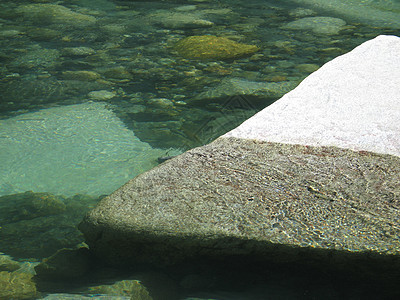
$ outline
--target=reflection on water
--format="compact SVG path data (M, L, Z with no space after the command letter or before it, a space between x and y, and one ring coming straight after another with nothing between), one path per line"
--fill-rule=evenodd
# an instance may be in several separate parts
M205 0L175 1L61 0L10 1L5 0L0 3L0 193L0 208L10 214L0 218L0 250L6 253L0 256L0 282L14 282L5 289L19 291L13 298L23 298L35 294L31 283L32 263L50 253L39 248L56 249L82 242L82 237L74 228L82 214L93 205L102 194L108 194L131 178L156 165L158 157L174 155L184 150L204 144L231 129L293 88L305 77L331 59L380 34L400 34L400 1L391 0L372 1L312 0L274 1ZM297 281L301 276L298 269L291 278L284 278L278 270L267 285L249 294L243 292L229 293L232 288L213 271L191 269L188 275L180 269L173 274L182 280L175 288L177 292L169 298L189 296L189 291L204 290L196 295L221 299L262 299L267 289L272 296L293 299L324 296L328 292L339 297L333 285L317 282L303 289L301 284L279 285L280 281ZM40 292L66 292L112 295L109 287L88 290L81 286L67 287L66 283L53 287L45 282L37 286ZM146 269L143 282L148 282L166 295L172 295L161 287L174 280L165 275L150 276ZM138 282L120 283L115 289L134 289L143 300L149 297ZM178 49L175 43L189 36L197 43L194 49ZM111 274L96 275L86 286L101 285ZM205 35L226 38L202 45ZM39 193L51 193L59 196L33 193L5 196L29 190ZM206 293L209 286L225 291L213 294ZM52 295L46 299L65 299L72 296ZM62 210L52 210L55 201L61 204ZM243 282L250 283L251 274L244 274ZM12 297L3 295L0 286L0 298ZM29 227L29 234L20 232ZM10 202L20 203L16 208ZM213 275L218 280L211 283ZM356 298L361 294L354 292Z

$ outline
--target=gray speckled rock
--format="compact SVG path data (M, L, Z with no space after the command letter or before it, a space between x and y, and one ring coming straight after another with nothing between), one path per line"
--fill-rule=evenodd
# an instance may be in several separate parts
M137 177L103 200L85 218L80 225L92 252L112 264L128 264L144 262L169 264L194 257L223 257L240 255L275 262L305 261L315 265L327 263L332 266L363 270L389 270L400 276L400 230L398 214L400 207L399 102L399 37L381 36L358 47L351 52L328 63L310 76L294 90L228 134L205 146L191 150ZM323 134L317 137L320 143L315 146L312 139L315 130Z

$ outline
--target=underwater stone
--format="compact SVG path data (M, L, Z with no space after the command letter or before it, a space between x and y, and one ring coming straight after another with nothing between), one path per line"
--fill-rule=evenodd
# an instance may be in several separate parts
M218 59L222 60L248 56L260 50L257 46L238 43L227 38L208 35L203 36L191 36L183 39L176 43L174 49L181 55L188 58L207 59Z
M106 108L106 103L100 102L89 102L83 104L55 107L21 115L0 121L0 195L16 193L28 191L41 192L45 191L56 195L71 196L78 193L96 196L108 194L131 178L155 165L158 157L166 155L164 150L152 148L149 144L140 141L131 130L127 129L119 118L110 110Z
M93 91L89 93L88 92L88 97L93 100L101 101L105 101L113 98L117 95L115 93L105 90L102 90L98 91Z
M36 275L37 280L43 280L56 281L69 279L70 280L81 278L87 274L93 267L93 262L89 252L87 248L83 247L75 249L61 249L51 256L47 258L43 259L43 261L35 267Z
M68 8L61 5L49 4L41 4L34 4L22 5L17 8L16 11L18 14L22 14L25 18L34 21L35 23L42 24L60 23L74 26L78 27L90 25L94 24L96 21L95 17L75 12Z
M0 299L36 299L35 296L37 296L37 292L35 284L32 279L33 275L24 273L20 273L16 271L14 272L10 272L2 271L0 274Z
M187 99L189 103L194 103L210 101L211 99L215 99L241 95L245 96L251 96L270 99L277 99L297 86L297 82L286 81L278 82L263 82L251 81L240 78L225 78L217 86L208 89L191 99Z
M12 260L12 258L11 257L0 252L0 271L5 271L12 272L17 270L20 269L21 265L16 261Z
M100 79L101 75L93 71L63 71L62 74L63 79L71 80L88 81L94 81Z
M61 52L63 56L87 56L95 54L97 52L93 49L88 47L65 47L67 48L63 48Z
M205 19L203 19L201 15L188 13L173 12L167 11L163 11L149 16L147 17L154 20L154 23L159 24L163 27L173 29L182 29L201 28L210 27L214 25L214 23Z
M302 30L310 30L317 34L326 35L334 35L338 34L341 29L346 25L346 22L340 19L331 17L307 17L289 23L281 27L285 29Z
M376 1L371 0L369 1L347 0L293 0L297 3L319 11L321 10L325 11L329 11L333 14L341 16L347 20L352 20L352 22L360 22L369 25L400 29L400 5L398 0Z
M115 283L111 285L105 285L89 287L87 294L105 294L111 296L130 296L132 300L151 300L153 299L149 294L145 287L137 280L122 280Z
M47 193L35 193L28 191L29 192L11 195L0 196L0 225L16 222L23 220L30 220L38 217L61 214L66 211L66 206L61 198Z

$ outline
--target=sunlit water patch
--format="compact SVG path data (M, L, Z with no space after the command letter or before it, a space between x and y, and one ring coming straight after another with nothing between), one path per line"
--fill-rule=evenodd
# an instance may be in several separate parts
M149 144L139 140L132 131L127 129L119 118L101 102L91 102L82 104L51 108L21 115L0 121L0 195L22 192L29 190L36 192L47 192L69 196L79 193L93 195L109 194L130 179L154 166L157 162L157 158L166 155L166 150L152 148Z

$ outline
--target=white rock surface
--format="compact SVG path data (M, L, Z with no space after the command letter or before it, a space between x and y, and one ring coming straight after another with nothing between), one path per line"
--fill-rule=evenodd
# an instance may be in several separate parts
M298 87L239 126L225 135L234 137L292 144L300 144L318 146L334 146L356 150L363 150L400 156L400 38L395 36L379 36L374 39L364 43L345 55L340 56L326 64L305 79Z

